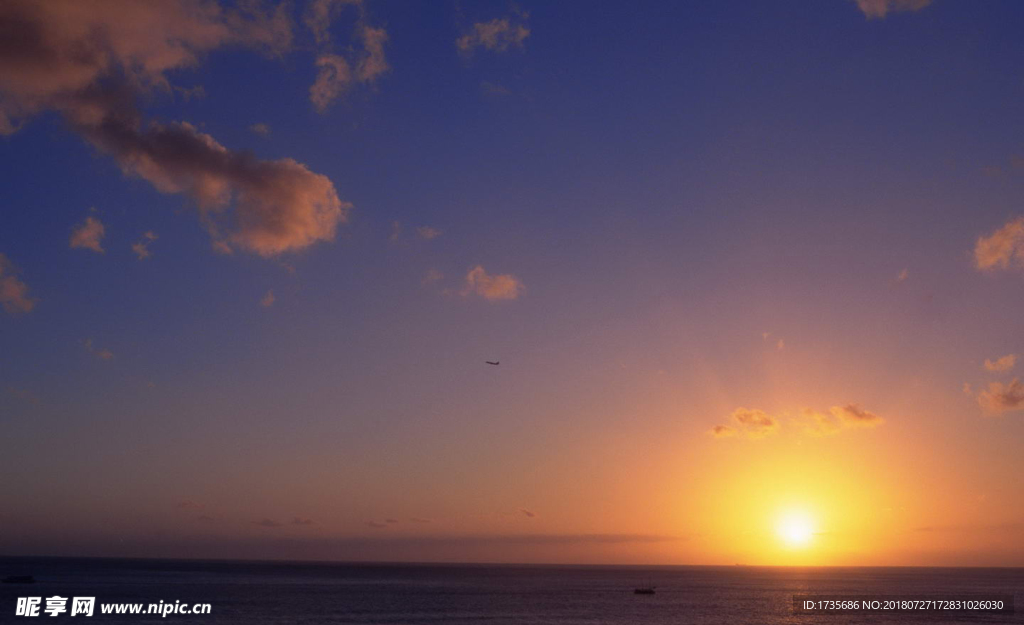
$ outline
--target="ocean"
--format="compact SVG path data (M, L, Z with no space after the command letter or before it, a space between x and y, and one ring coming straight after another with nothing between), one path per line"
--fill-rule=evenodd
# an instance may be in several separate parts
M649 624L734 624L961 623L1024 623L1020 607L1015 614L964 615L933 612L811 615L793 614L793 595L926 595L943 598L966 594L1014 595L1024 603L1024 569L989 568L853 568L537 566L243 562L53 558L0 558L0 576L30 574L38 580L33 584L0 584L0 623L81 621L84 615L70 616L70 610L55 617L41 612L37 618L17 616L18 597L42 597L42 610L48 597L96 597L95 613L84 622L250 624L486 624L490 625ZM210 604L210 614L100 614L100 604L159 604L181 605ZM655 595L636 595L633 589L648 584L656 586Z

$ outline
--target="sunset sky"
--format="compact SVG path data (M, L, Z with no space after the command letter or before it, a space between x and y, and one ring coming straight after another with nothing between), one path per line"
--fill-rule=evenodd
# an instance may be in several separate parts
M611 2L304 0L285 5L206 1L7 0L0 10L0 554L494 562L1024 566L1024 228L1024 4L1015 0L731 0L727 2Z

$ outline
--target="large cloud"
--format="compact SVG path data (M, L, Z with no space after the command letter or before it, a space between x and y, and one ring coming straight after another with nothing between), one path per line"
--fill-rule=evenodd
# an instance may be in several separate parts
M1001 269L1007 269L1014 265L1018 267L1024 267L1024 216L1009 221L1003 226L987 237L979 237L975 245L974 254L975 267L982 270Z
M869 18L883 18L890 12L913 11L921 10L931 4L932 0L856 0L858 8Z
M36 300L29 296L27 285L19 279L17 269L4 254L0 253L0 303L5 311L11 314L30 312L35 307Z
M330 180L292 159L261 160L248 153L232 151L186 122L144 124L135 102L152 91L170 89L167 72L197 65L202 54L226 45L246 45L278 53L290 46L291 28L284 6L271 11L258 2L243 2L238 9L226 9L209 0L54 0L44 3L27 0L10 0L0 3L0 134L13 133L24 120L44 110L57 110L72 128L100 150L112 156L126 174L140 176L162 192L182 194L194 200L219 249L240 248L268 257L333 238L337 224L345 220L350 205L340 201Z

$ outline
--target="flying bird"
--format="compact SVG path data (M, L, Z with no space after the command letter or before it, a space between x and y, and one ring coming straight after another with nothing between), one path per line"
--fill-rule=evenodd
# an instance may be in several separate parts
M486 364L490 365L494 365L496 366L500 364L500 361L493 361L495 362L489 361L485 361Z

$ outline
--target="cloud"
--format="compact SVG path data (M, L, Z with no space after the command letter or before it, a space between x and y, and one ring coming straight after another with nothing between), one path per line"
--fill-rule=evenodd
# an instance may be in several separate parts
M537 516L534 512L527 509L522 508L518 510L524 515L529 518L534 518Z
M470 31L455 40L455 44L460 53L470 56L476 49L481 47L487 50L498 52L503 52L513 47L522 48L524 40L530 36L530 30L527 24L528 13L518 13L512 16L493 19L487 22L474 23Z
M1017 410L1024 408L1024 385L1016 378L1006 385L998 382L991 382L987 389L978 393L977 398L978 403L987 411L995 413Z
M132 251L136 254L140 261L148 258L152 255L148 247L150 243L159 237L152 231L147 231L142 236L142 238L131 246Z
M98 253L104 253L101 242L105 234L105 226L96 218L92 216L88 216L84 222L75 228L72 232L69 243L71 248L82 248L91 250Z
M443 273L436 269L432 268L427 271L425 276L422 281L422 284L425 285L442 280L444 276Z
M316 523L312 519L299 517L294 517L291 522L292 525L307 526L313 525Z
M367 522L367 526L378 529L387 528L388 524L384 522L373 520Z
M525 285L515 276L510 274L490 275L479 265L469 271L466 277L465 285L461 293L464 296L471 294L476 294L489 301L510 300L516 299L525 291Z
M776 432L779 427L778 421L761 410L755 409L737 408L731 415L732 419L738 423L743 433L749 438L760 438Z
M830 414L823 413L810 409L805 409L801 411L801 417L798 422L804 432L812 436L829 436L838 433L842 427L842 422Z
M432 521L431 519L420 517L410 517L409 521L422 524L431 523Z
M307 6L303 20L307 28L311 31L320 50L316 60L318 71L316 80L310 89L310 100L319 113L325 112L332 102L345 93L356 84L371 84L390 69L385 57L384 47L389 37L383 28L376 28L368 25L364 6L361 0L315 0ZM359 14L354 34L361 50L350 45L347 57L330 51L331 37L330 24L346 5L355 7Z
M1003 226L987 237L979 237L974 247L974 263L976 268L980 270L1007 269L1012 265L1019 267L1024 267L1024 217L1019 217L1009 221Z
M400 520L393 518L387 518L386 520L385 518L385 523L390 524L398 524Z
M268 136L271 132L270 126L265 123L258 123L251 125L248 129L253 133L262 136Z
M260 303L261 306L266 308L271 306L275 303L276 299L274 295L272 290L268 290L266 294L261 298Z
M0 134L10 134L31 116L49 109L61 114L70 127L100 151L112 156L126 175L141 177L163 193L184 194L198 206L201 217L221 252L236 248L267 256L303 249L315 243L333 239L337 224L345 221L351 205L340 201L330 180L290 158L264 161L246 152L233 152L187 122L144 124L135 103L155 91L171 91L168 72L198 65L202 54L227 45L253 46L276 54L290 47L291 31L286 5L268 10L258 1L240 3L238 8L228 8L203 0L168 0L160 3L125 0L91 3L63 0L41 3L26 0L0 2L0 33L8 45L0 47Z
M905 269L901 270L895 279L895 281L897 284L905 282L909 278L909 273L908 269L904 268Z
M102 360L110 360L114 358L114 354L109 349L96 347L92 338L88 338L81 342L85 350Z
M884 423L884 419L877 415L862 408L856 404L848 404L844 406L834 406L830 409L830 413L846 426L867 427L875 427Z
M417 236L423 239L428 240L434 239L442 234L442 230L429 226L421 226L416 229Z
M388 240L391 242L397 242L401 238L402 232L402 225L400 221L396 220L392 220L391 225L391 230L389 234Z
M1016 354L1008 354L993 361L986 359L984 363L984 368L991 372L1004 372L1010 370L1015 366L1016 358Z
M266 528L270 528L274 529L283 527L284 524L273 520L268 518L264 518L259 521L253 521L253 524Z
M727 425L715 425L709 432L713 437L722 438L736 436L738 433L736 429Z
M858 7L868 19L875 18L884 18L890 12L918 11L926 7L931 4L932 0L855 0Z
M37 301L28 295L28 286L18 278L19 271L4 254L0 253L0 304L8 314L29 313L34 307Z
M785 349L785 344L784 340L780 338L776 343L776 347L777 351L784 351Z

